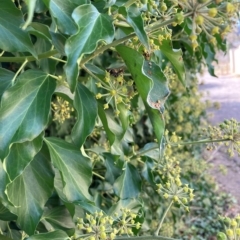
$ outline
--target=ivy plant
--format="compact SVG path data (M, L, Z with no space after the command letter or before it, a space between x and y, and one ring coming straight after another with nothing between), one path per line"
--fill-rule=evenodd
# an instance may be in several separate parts
M190 73L194 73L204 66L208 67L210 73L214 75L212 63L215 59L216 49L226 50L224 38L231 28L231 24L238 10L239 5L236 1L206 0L180 1L176 0L143 0L139 1L127 0L23 0L0 0L0 138L0 238L4 240L21 239L36 240L45 239L83 239L87 240L100 239L170 239L159 234L164 220L172 206L179 207L189 212L189 203L194 197L193 190L181 181L180 171L163 174L158 170L167 163L163 161L168 143L176 146L179 138L173 134L169 141L165 128L165 113L166 103L171 93L169 84L173 74L187 92L191 83ZM151 187L154 196L158 196L164 209L159 215L158 226L149 233L145 217L144 192L147 186ZM151 139L148 143L143 131L150 133ZM211 142L217 139L209 138L201 142ZM223 141L233 141L229 136ZM142 133L142 141L138 140ZM145 120L144 125L138 124Z

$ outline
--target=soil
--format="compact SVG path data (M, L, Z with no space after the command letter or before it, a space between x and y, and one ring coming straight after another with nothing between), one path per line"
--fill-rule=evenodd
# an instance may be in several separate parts
M204 74L203 76L200 76L200 90L204 92L208 92L207 96L204 97L212 102L216 102L220 103L220 109L213 108L208 110L209 120L212 125L217 125L227 119L233 118L240 122L240 76L228 75L222 76L217 78L213 77L208 74ZM211 173L219 185L220 189L226 192L232 194L236 198L237 202L235 211L239 211L237 212L240 213L240 156L235 155L234 157L230 158L226 153L224 147L220 147L220 148L212 152L207 154L207 158L213 163L213 170L212 168ZM227 170L225 174L220 169L221 165Z

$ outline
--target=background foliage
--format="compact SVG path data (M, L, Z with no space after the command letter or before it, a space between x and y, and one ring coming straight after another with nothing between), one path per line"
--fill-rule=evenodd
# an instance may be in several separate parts
M231 28L238 10L238 1L184 1L170 0L160 1L144 0L140 1L124 0L99 1L77 0L28 0L22 1L0 0L0 63L0 141L0 236L2 240L17 239L37 240L42 239L171 239L175 238L190 239L212 239L221 227L216 217L225 210L215 203L226 206L231 202L228 196L216 194L215 185L204 175L207 168L201 157L201 147L192 143L208 143L212 141L236 141L238 135L211 135L202 141L196 129L205 115L206 104L202 102L197 87L196 73L207 67L210 73L214 75L213 63L217 49L226 50L224 38ZM230 121L225 127L234 125L237 130L236 122ZM235 143L234 151L239 151Z

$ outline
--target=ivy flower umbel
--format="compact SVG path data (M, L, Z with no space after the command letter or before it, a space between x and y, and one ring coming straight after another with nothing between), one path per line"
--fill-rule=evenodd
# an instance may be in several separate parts
M133 235L132 229L133 227L139 229L142 225L134 220L138 216L130 210L122 207L120 216L116 213L114 217L104 215L104 212L96 212L93 214L86 214L85 220L82 218L78 218L77 227L82 233L80 237L81 240L113 240L118 235Z
M158 190L157 188L157 192L163 196L163 198L168 199L178 204L183 207L187 211L189 211L189 206L188 208L187 204L194 199L193 189L189 188L187 184L186 184L183 186L181 181L179 177L173 178L174 177L169 177L169 179L166 183L162 184L157 184Z
M118 106L120 104L124 104L129 110L131 106L130 102L133 97L136 94L133 89L132 84L133 86L133 81L125 81L122 73L118 75L114 76L111 75L110 72L106 71L105 78L105 82L98 82L96 83L97 87L103 89L103 93L97 93L96 95L96 99L106 98L107 103L104 104L104 109L108 109L110 103L112 104L115 110L115 114L118 116L120 113Z
M53 102L51 103L53 112L54 112L54 116L53 121L58 121L56 122L63 123L67 118L68 120L71 116L71 112L75 110L73 108L69 106L69 102L66 101L60 97L57 97L55 102Z

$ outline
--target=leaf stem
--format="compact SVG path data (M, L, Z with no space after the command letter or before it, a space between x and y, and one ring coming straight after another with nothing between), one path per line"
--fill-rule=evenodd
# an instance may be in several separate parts
M11 82L12 84L13 86L14 84L16 79L19 74L28 62L28 60L26 59L18 70L15 74Z
M92 173L94 173L92 174L102 179L103 180L105 180L105 178L97 173L93 171Z
M159 224L157 229L154 234L156 236L158 236L160 230L162 226L163 222L165 218L173 203L173 200L172 200L169 205L165 211Z
M56 58L52 56L48 57L50 58L57 61L61 62L66 63L67 61L57 58Z

